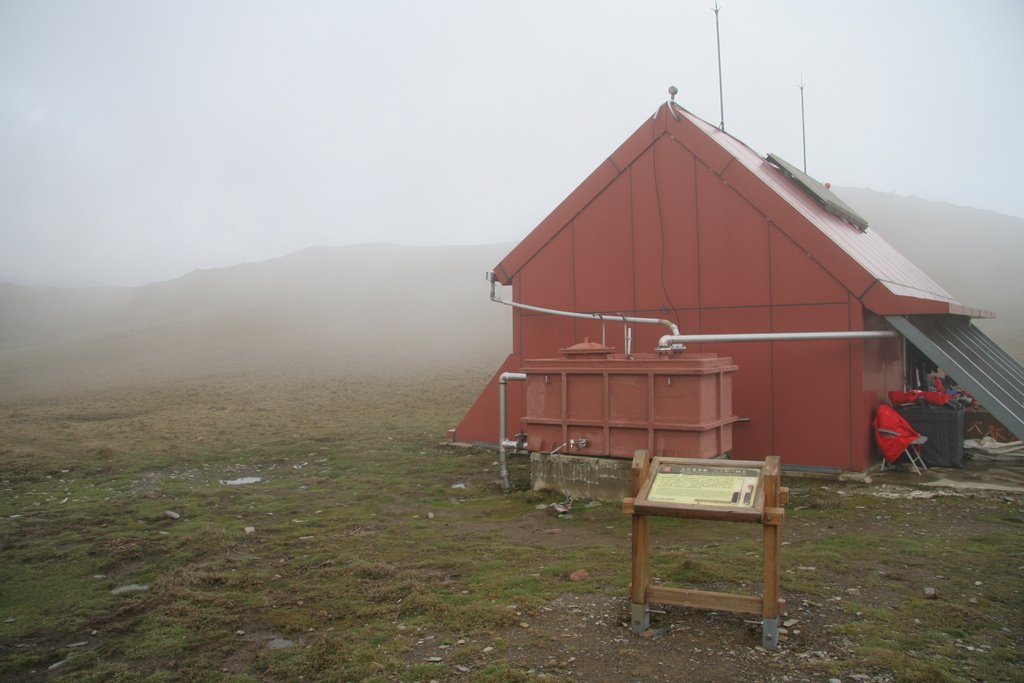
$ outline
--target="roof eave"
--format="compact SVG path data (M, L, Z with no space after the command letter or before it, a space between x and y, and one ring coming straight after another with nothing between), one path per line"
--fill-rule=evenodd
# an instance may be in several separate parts
M867 290L860 298L863 305L869 310L876 314L884 316L901 315L942 315L947 314L965 316L972 318L996 318L995 314L990 311L968 306L954 300L944 300L924 298L896 294L889 290L882 282L878 281Z

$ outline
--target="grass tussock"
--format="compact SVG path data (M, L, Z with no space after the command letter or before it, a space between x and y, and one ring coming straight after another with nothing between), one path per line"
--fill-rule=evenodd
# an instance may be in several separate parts
M88 443L82 445L81 450L85 456L105 458L111 458L119 456L120 452L115 448L105 444L92 442Z

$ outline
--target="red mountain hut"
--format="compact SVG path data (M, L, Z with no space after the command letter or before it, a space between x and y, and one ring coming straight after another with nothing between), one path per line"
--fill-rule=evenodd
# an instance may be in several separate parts
M551 373L572 382L563 365L638 362L652 366L630 374L636 379L668 368L664 387L680 374L710 372L731 381L731 406L712 388L711 402L721 399L724 413L709 415L701 430L720 432L716 449L737 459L758 460L777 454L787 469L833 472L865 470L880 459L870 432L875 410L888 394L913 384L914 368L922 363L943 368L1015 435L1024 437L1024 368L970 323L993 314L963 305L867 226L867 222L823 185L773 154L763 157L732 136L669 101L663 105L493 269L492 283L511 287L513 325L511 353L450 437L457 442L494 444L498 439L498 390L502 373L540 373L547 385L528 389L522 381L508 381L505 434L526 433L519 444L579 455L631 456L614 448L652 447L656 454L688 455L686 441L666 441L657 435L673 418L655 405L655 389L597 368L589 384L550 390ZM586 394L598 396L577 422L575 437L558 418L559 400L570 404ZM630 396L642 403L640 424L628 421ZM690 371L660 364L690 361ZM527 406L528 394L548 407ZM530 443L540 429L551 437ZM652 323L623 321L623 317L652 319ZM616 356L595 341L618 347ZM709 362L719 370L692 369ZM616 399L614 384L628 386ZM693 430L688 417L678 427ZM536 416L552 408L547 421ZM567 441L559 447L559 428Z

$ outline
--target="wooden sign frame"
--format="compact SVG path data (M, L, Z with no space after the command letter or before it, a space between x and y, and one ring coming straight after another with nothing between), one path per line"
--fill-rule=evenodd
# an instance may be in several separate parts
M785 601L779 598L779 569L780 527L785 519L783 505L788 502L788 489L781 486L779 460L778 456L768 456L764 462L655 457L652 461L645 451L637 451L632 462L632 497L623 500L623 511L632 516L632 583L630 589L633 633L641 634L650 626L649 602L758 615L762 617L762 645L769 650L777 650L779 616L784 613ZM757 523L762 524L764 539L764 589L761 597L666 587L650 583L649 552L649 520L651 516Z

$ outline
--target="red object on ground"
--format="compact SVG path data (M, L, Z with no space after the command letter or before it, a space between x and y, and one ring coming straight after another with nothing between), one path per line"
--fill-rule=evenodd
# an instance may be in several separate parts
M940 406L945 405L951 400L952 396L937 392L928 392L913 390L908 392L898 391L892 391L888 392L889 401L894 405L912 404L922 399L934 405Z
M892 463L899 459L904 452L920 435L910 424L890 406L883 404L878 408L873 424L876 442L887 462Z

